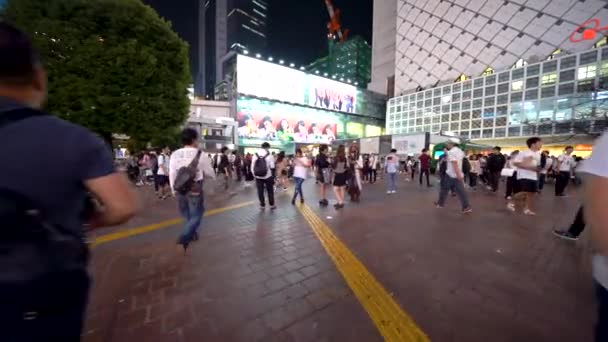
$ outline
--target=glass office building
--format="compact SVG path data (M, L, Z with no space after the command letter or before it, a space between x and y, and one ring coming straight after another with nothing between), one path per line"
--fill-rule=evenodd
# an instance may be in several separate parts
M558 57L546 61L508 70L498 71L492 74L393 98L388 101L386 128L390 134L420 132L453 132L466 139L497 139L534 136L546 136L601 132L606 126L608 110L608 46L596 49Z

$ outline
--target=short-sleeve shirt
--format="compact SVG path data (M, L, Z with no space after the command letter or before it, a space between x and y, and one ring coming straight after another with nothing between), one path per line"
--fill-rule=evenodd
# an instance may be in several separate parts
M452 163L456 160L458 169L462 170L463 159L465 156L464 152L458 147L454 146L448 151L447 156L447 163L448 161L446 173L449 177L454 178L458 177Z
M578 171L579 172L585 173L604 178L608 178L608 133L604 133L602 137L597 141L593 149L592 155L586 160L582 164ZM593 258L593 275L597 282L601 284L604 288L608 288L608 256L600 255L595 254Z
M85 181L109 175L114 172L113 162L111 149L101 139L85 128L49 115L41 115L12 123L0 129L0 146L3 146L0 187L17 192L35 203L38 208L46 215L48 221L80 234L84 223L83 213L87 196L87 191L84 184Z
M540 165L540 152L535 152L529 149L520 152L515 158L514 163L520 163L524 162L530 164L528 165L534 167ZM537 181L538 179L538 173L534 171L527 170L522 168L518 168L517 173L517 179L525 179Z
M565 154L563 154L558 157L559 165L559 171L562 172L570 172L574 166L575 162L572 156Z

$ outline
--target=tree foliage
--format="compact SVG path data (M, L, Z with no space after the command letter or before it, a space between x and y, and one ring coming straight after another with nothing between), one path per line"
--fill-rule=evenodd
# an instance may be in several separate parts
M138 0L9 0L2 16L30 34L48 72L49 84L49 95L47 109L65 119L85 126L106 138L113 133L126 134L137 141L146 142L172 131L186 120L189 106L187 87L190 81L187 45L155 11Z

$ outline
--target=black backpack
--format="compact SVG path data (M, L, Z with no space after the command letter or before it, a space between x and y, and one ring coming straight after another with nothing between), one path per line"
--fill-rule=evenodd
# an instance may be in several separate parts
M178 170L175 178L173 187L176 192L182 195L184 195L191 191L195 182L196 174L197 176L198 166L199 162L202 151L198 150L196 155L189 165L181 168Z
M71 268L77 265L84 270L88 261L88 248L83 235L75 231L71 231L48 221L44 212L32 201L16 191L5 189L0 189L0 270L0 283L7 284L22 284L40 279L48 275L66 270L66 264L70 264ZM17 121L47 114L28 109L20 109L0 114L0 128Z
M471 165L467 157L463 158L462 166L462 170L464 174L466 174L470 173L471 169Z
M256 152L256 160L254 164L253 171L255 177L266 177L268 173L268 167L266 159L268 156L268 154L262 158Z

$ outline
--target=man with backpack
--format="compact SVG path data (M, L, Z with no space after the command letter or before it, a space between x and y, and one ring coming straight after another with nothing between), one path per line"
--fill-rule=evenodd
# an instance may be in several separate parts
M450 191L454 191L458 197L461 203L462 213L467 214L472 212L467 194L464 187L464 176L462 164L465 156L463 151L456 145L456 140L449 140L446 144L447 150L446 157L445 174L442 179L442 183L438 200L435 204L437 208L443 208L446 202L447 196Z
M3 163L0 180L0 306L1 341L80 341L90 282L87 271L88 253L83 227L86 223L91 227L105 227L124 223L135 214L137 206L136 196L131 190L125 175L114 170L111 149L100 139L86 128L73 124L41 111L47 92L46 73L28 37L22 32L8 24L0 22L0 143L3 148ZM92 204L98 202L103 210Z
M275 164L274 157L269 153L270 143L265 142L261 145L261 149L253 156L251 169L256 181L257 190L260 203L260 207L263 211L266 207L265 202L264 190L267 192L269 205L272 210L276 209L274 195L274 179L272 170L275 169Z
M206 177L215 178L215 173L213 169L211 160L198 148L198 134L193 128L187 128L182 131L181 136L183 147L177 150L172 153L169 168L169 180L171 188L177 199L178 207L180 214L184 219L184 227L176 243L182 246L185 252L192 241L198 240L198 232L205 209L204 204L203 181Z

